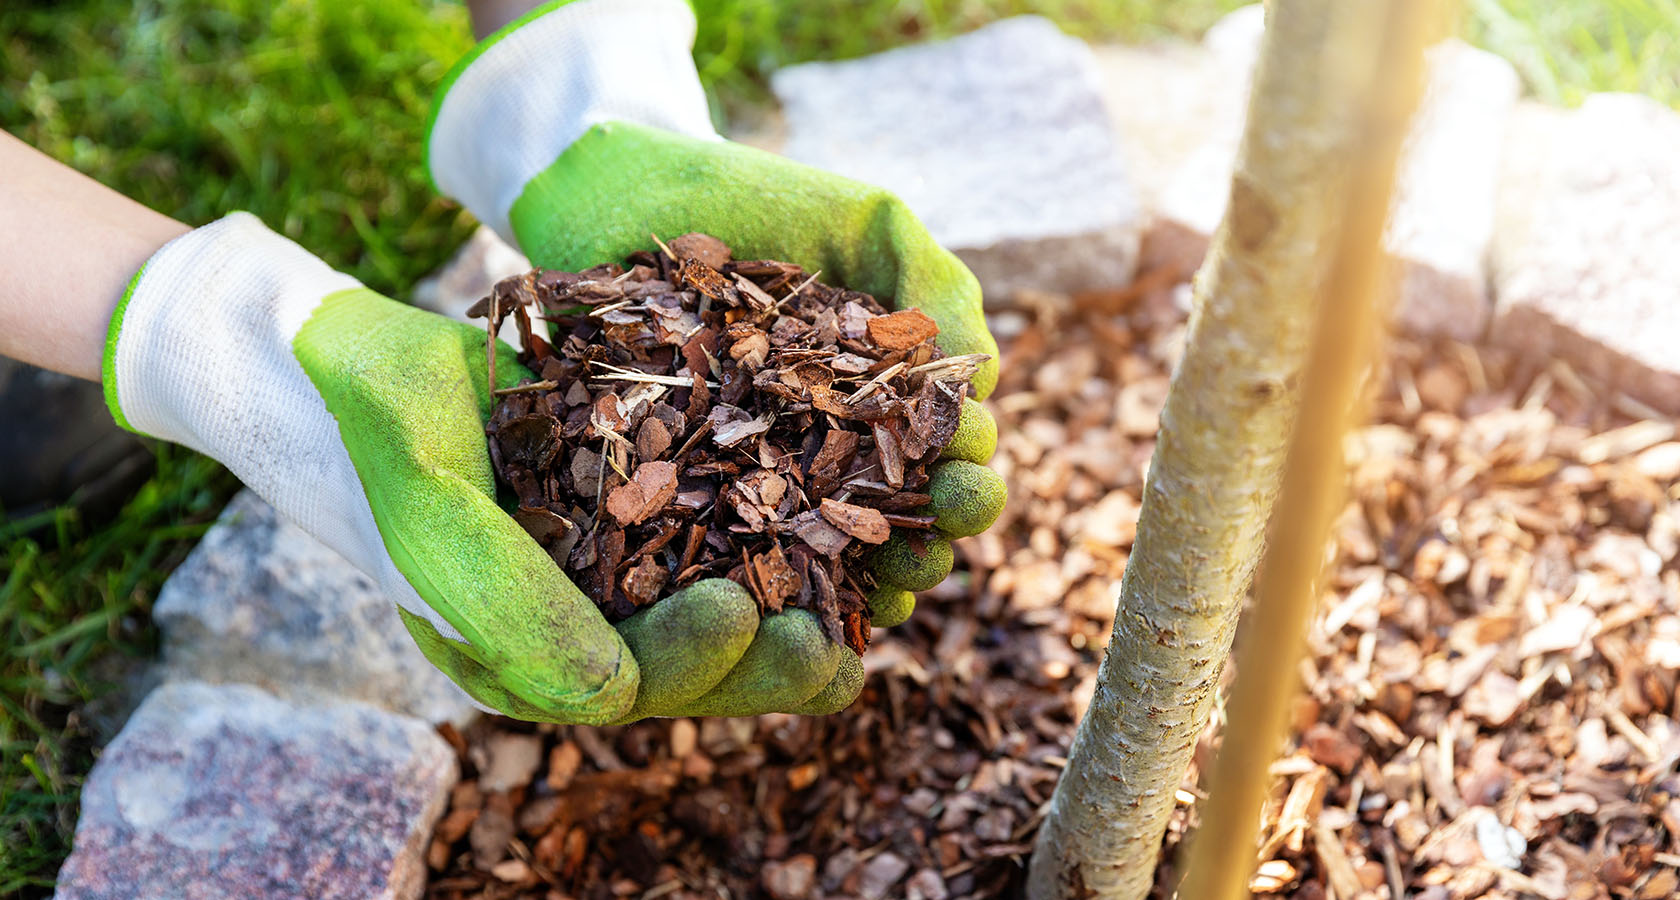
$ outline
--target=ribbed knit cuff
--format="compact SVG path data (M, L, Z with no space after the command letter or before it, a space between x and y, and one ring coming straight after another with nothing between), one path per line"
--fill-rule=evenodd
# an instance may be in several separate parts
M553 5L492 35L459 62L439 91L427 137L427 162L434 184L515 245L507 213L531 178L552 165L572 142L594 125L610 121L628 121L702 138L717 139L691 54L696 25L693 12L685 0L584 0Z

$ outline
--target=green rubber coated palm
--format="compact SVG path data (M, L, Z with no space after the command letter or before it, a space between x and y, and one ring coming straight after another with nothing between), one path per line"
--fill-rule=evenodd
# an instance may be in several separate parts
M973 379L977 396L983 400L997 383L997 345L985 325L978 281L955 256L938 245L907 206L890 192L735 143L701 140L622 121L595 125L527 185L510 210L510 222L522 248L536 265L574 271L654 247L651 235L667 238L693 231L706 232L729 244L737 258L770 258L790 261L822 274L825 281L869 293L893 307L922 309L940 325L939 345L949 354L984 353L992 357ZM925 512L938 516L938 536L929 535L919 554L900 536L872 556L869 570L882 585L925 590L949 575L954 555L946 539L980 533L1001 513L1005 497L1003 480L984 467L996 447L997 427L983 407L970 400L944 463L934 471L929 489L935 500ZM850 676L849 669L835 676L837 684Z
M761 624L755 603L741 586L719 578L698 583L613 627L498 504L483 431L494 399L488 391L484 331L356 289L326 297L293 341L294 354L326 403L360 479L387 551L424 602L467 640L445 639L424 617L402 610L402 620L425 655L479 702L527 720L595 724L630 721L648 716L704 714L737 715L799 707L828 713L851 702L862 679L856 656L823 640L813 618L781 615ZM528 375L505 345L498 344L497 380L505 387Z

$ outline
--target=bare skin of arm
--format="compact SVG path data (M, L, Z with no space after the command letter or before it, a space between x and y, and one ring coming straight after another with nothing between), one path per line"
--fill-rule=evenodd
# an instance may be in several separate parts
M188 226L152 210L55 161L7 133L0 131L0 240L0 355L88 380L98 381L109 319L130 279L164 243L190 230ZM467 0L475 35L482 37L540 4L540 0Z
M0 246L0 355L88 380L98 381L109 319L129 280L159 247L189 230L188 226L152 210L47 157L7 133L0 131Z
M544 0L467 0L466 4L468 8L474 36L481 39L539 5Z

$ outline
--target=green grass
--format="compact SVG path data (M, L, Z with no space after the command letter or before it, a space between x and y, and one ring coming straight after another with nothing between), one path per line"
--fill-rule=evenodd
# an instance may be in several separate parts
M1516 66L1534 96L1555 104L1576 105L1591 92L1620 91L1645 93L1673 106L1680 106L1680 0L1567 0L1466 0L1468 39L1507 58Z
M284 0L6 1L0 4L0 127L149 205L196 225L242 207L376 289L403 297L416 279L440 264L473 227L467 215L430 192L418 142L432 89L469 43L463 8L445 0L353 0L333 4ZM183 450L161 451L158 473L114 523L88 528L68 509L52 514L44 538L0 527L0 895L45 892L70 842L80 781L93 761L95 737L83 705L108 690L108 663L153 651L148 609L158 587L236 487L221 467ZM701 23L695 57L718 109L738 113L765 99L765 75L776 67L812 59L850 57L917 40L960 33L1004 15L1038 10L1082 37L1135 40L1170 34L1194 35L1238 3L1228 0L695 0ZM1638 90L1680 104L1680 0L1468 0L1467 34L1514 61L1537 97L1572 104L1594 90Z
M159 447L156 474L108 527L85 529L73 510L58 510L0 528L0 724L0 896L10 896L49 883L68 847L74 824L76 791L94 756L96 731L83 706L111 689L112 663L152 653L155 641L148 614L150 602L166 576L214 519L236 482L211 460L176 447ZM35 537L20 537L24 530L40 527Z

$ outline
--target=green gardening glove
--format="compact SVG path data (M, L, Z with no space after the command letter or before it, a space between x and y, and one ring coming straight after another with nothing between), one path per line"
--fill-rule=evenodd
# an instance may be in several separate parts
M975 378L976 393L983 398L997 382L996 344L985 325L978 282L954 255L938 246L902 201L882 190L736 143L703 140L625 122L596 125L568 147L555 163L528 183L509 211L513 234L536 265L573 271L653 247L649 234L673 235L702 230L729 244L738 258L780 258L823 273L825 280L873 295L889 306L920 308L940 325L939 345L949 354L984 353L992 357ZM910 614L913 592L933 588L951 571L954 556L947 540L985 531L1000 513L1006 495L1002 479L984 466L996 448L996 424L978 402L969 399L946 461L933 470L929 487L938 533L918 556L901 534L875 552L870 567L880 586L870 599L876 625L896 625ZM579 222L592 223L588 230L567 226Z
M688 52L694 29L693 15L683 0L582 0L546 5L487 39L445 79L428 138L429 165L435 182L543 267L576 271L655 247L653 239L699 230L720 238L741 258L775 258L821 272L825 281L869 293L890 306L919 308L940 324L939 345L949 354L990 354L973 383L980 399L996 385L996 344L985 327L977 280L953 255L938 246L904 203L886 191L716 138ZM996 425L977 401L966 402L959 432L929 484L938 535L928 537L917 552L903 534L896 535L870 557L872 621L881 627L901 623L914 607L913 591L930 589L950 573L954 558L948 539L977 533L989 526L1004 506L1003 481L983 466L996 446ZM651 705L661 713L737 715L777 711L824 713L850 703L861 684L861 666L853 653L826 641L804 611L788 611L763 620L742 663L718 687L691 702ZM645 643L632 628L625 637L637 659L659 650L653 629ZM835 673L814 697L804 696L814 673L822 675L837 652ZM814 638L833 651L819 654L803 644ZM688 646L686 652L703 657L710 650Z
M831 709L830 691L851 697L862 678L809 616L785 616L760 627L756 605L742 587L720 578L703 582L614 627L498 504L483 428L492 406L484 331L380 297L241 212L193 231L162 248L135 277L112 319L102 378L112 413L125 427L194 448L221 461L280 512L375 578L424 654L482 706L524 719L599 724L710 709L729 711L755 690ZM505 387L528 375L499 343L498 379Z

